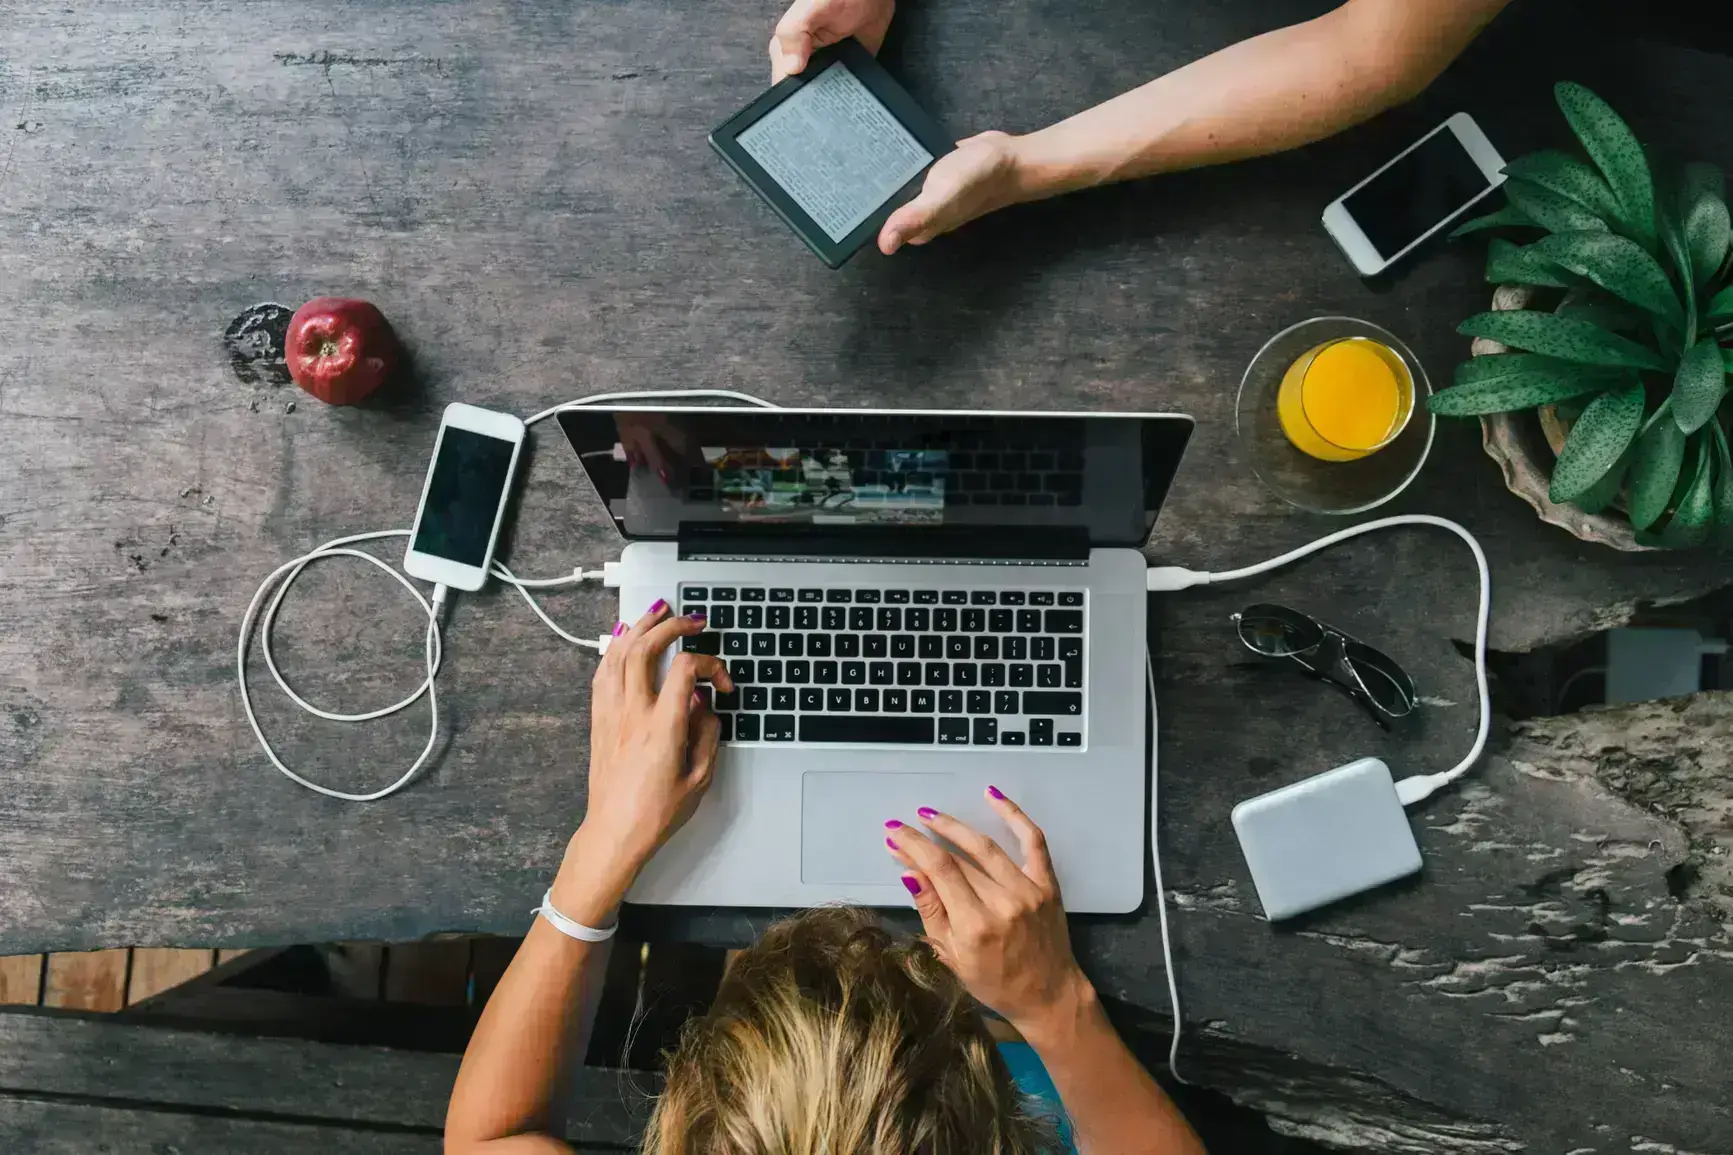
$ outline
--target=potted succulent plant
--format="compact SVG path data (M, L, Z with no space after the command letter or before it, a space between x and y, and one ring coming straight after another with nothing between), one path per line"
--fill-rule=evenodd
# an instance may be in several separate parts
M1622 118L1581 84L1559 83L1554 96L1588 159L1549 149L1513 160L1506 166L1505 207L1459 226L1456 235L1497 229L1489 249L1485 279L1500 287L1494 310L1466 319L1458 331L1476 339L1477 356L1457 367L1454 385L1431 397L1433 413L1487 419L1489 452L1494 452L1495 416L1542 410L1556 436L1545 501L1595 517L1622 508L1630 524L1620 535L1584 532L1568 518L1549 517L1584 536L1634 546L1686 547L1733 539L1733 455L1722 409L1733 348L1733 264L1729 256L1730 223L1722 172L1713 165L1691 163L1661 174ZM1510 462L1506 478L1518 489Z

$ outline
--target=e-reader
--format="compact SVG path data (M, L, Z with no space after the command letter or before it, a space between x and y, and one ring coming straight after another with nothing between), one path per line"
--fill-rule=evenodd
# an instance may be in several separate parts
M837 268L876 235L894 209L917 190L917 183L936 158L952 150L955 144L857 40L849 39L814 52L803 72L787 77L709 134L710 143L723 158L830 268Z

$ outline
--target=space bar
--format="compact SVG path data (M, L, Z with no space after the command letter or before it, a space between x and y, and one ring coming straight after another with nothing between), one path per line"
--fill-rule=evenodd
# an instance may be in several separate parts
M934 723L931 717L838 715L802 715L799 720L799 740L805 742L893 743L902 744L932 744L934 740Z

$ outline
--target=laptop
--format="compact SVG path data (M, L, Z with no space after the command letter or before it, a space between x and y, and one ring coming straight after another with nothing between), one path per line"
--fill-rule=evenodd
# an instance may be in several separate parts
M1187 415L1016 413L598 406L561 412L558 419L626 545L616 570L621 620L633 621L660 597L684 613L703 610L709 628L683 644L726 661L736 690L711 696L724 733L714 781L696 813L644 870L628 899L648 904L801 907L830 902L906 907L899 866L884 848L884 821L932 805L983 829L1017 858L1016 843L982 796L989 783L1008 793L1044 828L1069 911L1124 913L1143 902L1148 764L1145 741L1146 542L1195 424Z

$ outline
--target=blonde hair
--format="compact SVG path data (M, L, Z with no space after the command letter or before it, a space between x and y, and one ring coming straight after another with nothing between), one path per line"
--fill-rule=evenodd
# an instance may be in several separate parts
M869 911L849 908L820 908L781 922L733 961L710 1012L689 1022L667 1064L666 1085L646 1134L645 1155L1035 1155L1053 1148L1050 1122L1028 1112L972 998L923 940L890 934Z

